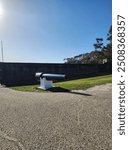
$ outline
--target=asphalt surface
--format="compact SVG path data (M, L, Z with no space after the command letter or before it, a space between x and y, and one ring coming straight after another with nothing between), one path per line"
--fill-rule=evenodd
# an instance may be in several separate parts
M97 86L89 89L85 91L73 91L72 93L54 92L41 93L23 92L16 91L6 88L0 87L0 150L111 150L112 144L112 115L111 84L107 84L105 85Z

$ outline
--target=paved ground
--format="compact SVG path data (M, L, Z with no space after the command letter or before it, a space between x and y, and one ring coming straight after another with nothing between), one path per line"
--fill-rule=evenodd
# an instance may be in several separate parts
M22 92L14 91L10 89L0 87L0 150L111 150L112 138L111 140L112 135L111 126L112 123L111 118L112 105L111 94L111 83L106 85L98 86L89 89L85 91L75 91L72 93L38 93Z

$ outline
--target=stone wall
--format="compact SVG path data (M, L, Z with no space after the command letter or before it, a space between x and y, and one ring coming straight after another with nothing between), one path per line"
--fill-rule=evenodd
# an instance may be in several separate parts
M72 64L54 63L0 63L0 83L5 85L7 86L20 85L24 85L37 84L38 82L36 78L35 77L35 73L38 72L51 73L62 74L66 74L67 78L66 80L77 79L86 77L90 77L98 75L111 74L112 72L112 65L110 64Z

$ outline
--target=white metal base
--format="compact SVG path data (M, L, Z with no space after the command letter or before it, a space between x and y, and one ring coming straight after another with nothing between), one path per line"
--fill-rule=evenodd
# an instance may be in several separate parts
M38 88L46 90L53 87L53 81L50 81L45 78L40 78L40 87Z

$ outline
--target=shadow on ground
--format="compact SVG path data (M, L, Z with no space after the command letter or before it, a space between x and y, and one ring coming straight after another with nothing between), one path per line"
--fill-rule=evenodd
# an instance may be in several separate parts
M74 94L86 96L93 96L91 94L81 93L83 92L71 91L71 90L59 87L53 87L49 89L46 91L57 92L64 92Z

